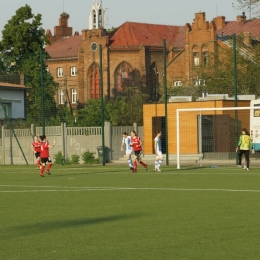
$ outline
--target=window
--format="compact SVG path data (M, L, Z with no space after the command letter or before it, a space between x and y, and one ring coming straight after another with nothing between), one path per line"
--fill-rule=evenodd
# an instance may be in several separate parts
M124 61L120 63L116 69L115 74L115 83L116 81L115 90L115 94L122 94L122 95L126 92L127 88L135 86L134 85L134 74L133 69L130 64Z
M174 84L174 86L182 86L182 81L175 81Z
M77 103L77 90L76 89L72 89L72 103Z
M198 80L195 80L194 84L195 86L202 85L206 85L205 82L206 84L205 80L201 79L196 79Z
M203 53L203 63L204 65L208 65L208 52L206 51L204 52Z
M254 107L256 107L256 109L254 109L254 117L260 117L260 107L259 109L260 104L254 104Z
M64 104L64 94L63 90L58 90L58 104Z
M91 99L98 99L100 96L100 86L99 79L100 75L99 72L99 68L97 64L96 64L94 65L93 65L90 71L90 91Z
M57 68L57 77L62 77L63 75L63 68Z
M199 53L198 52L194 52L193 55L194 62L194 66L199 66Z
M77 70L75 66L74 66L70 68L71 74L71 76L76 76L77 72Z
M11 117L11 104L7 103L2 103L2 106L0 106L0 117L3 118L7 117Z

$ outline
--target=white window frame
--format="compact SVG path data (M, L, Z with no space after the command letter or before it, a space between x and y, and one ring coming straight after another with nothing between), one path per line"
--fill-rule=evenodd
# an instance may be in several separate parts
M70 70L71 76L76 76L77 72L77 70L76 66L72 66L71 68L70 66Z
M174 81L174 86L182 86L182 81Z
M194 85L197 86L202 85L206 85L206 81L202 79L197 79L196 81L195 79Z
M58 69L57 67L57 77L62 77L63 75L63 68L59 67Z
M194 66L199 66L200 62L199 57L199 52L193 52L193 58Z
M71 99L73 104L77 103L77 89L72 89L71 91L72 99Z
M58 104L60 105L64 104L64 92L61 88L59 91L58 89Z

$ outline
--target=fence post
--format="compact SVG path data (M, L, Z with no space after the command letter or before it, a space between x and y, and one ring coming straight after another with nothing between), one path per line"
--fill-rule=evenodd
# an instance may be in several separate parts
M138 136L138 128L137 123L133 123L133 128L134 130L137 134Z
M4 128L6 127L2 126L2 152L3 158L2 156L3 160L2 158L3 162L2 160L3 165L5 165L5 129Z
M30 129L32 137L34 139L35 134L34 129L34 124L31 124L31 131Z
M112 130L111 123L109 122L105 122L105 141L106 139L105 143L106 145L109 149L109 161L113 160L112 159Z
M66 158L67 160L66 156L67 158L66 153L66 148L65 137L65 133L66 123L62 122L61 125L61 143L63 158L65 164Z

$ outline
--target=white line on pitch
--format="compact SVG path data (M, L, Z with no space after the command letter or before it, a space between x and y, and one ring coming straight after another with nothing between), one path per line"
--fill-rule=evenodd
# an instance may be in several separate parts
M0 191L0 193L4 193L35 192L57 192L84 191L105 191L126 190L145 190L172 191L207 191L226 192L252 192L259 193L260 191L260 190L246 190L226 189L206 189L186 188L140 188L120 187L73 187L72 189L68 189L69 187L65 187L53 186L52 188L59 188L61 189L41 190L28 190L6 191ZM46 188L46 187L50 188L52 187L50 186L26 186L27 188L29 187ZM62 188L66 188L66 189L62 189ZM0 185L3 186L5 185ZM21 187L23 186L18 186Z

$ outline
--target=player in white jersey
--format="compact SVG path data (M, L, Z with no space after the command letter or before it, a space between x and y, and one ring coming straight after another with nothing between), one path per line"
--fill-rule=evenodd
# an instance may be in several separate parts
M154 140L154 147L156 156L155 165L155 171L161 172L160 167L162 163L163 159L162 151L161 138L160 140L161 136L161 131L157 131L156 136Z
M126 157L128 161L128 164L130 168L130 170L133 170L133 163L131 157L132 150L131 143L131 136L127 136L129 135L125 132L123 133L122 134L122 138L123 136L121 147L121 151L125 150L124 149L124 145L125 145Z

